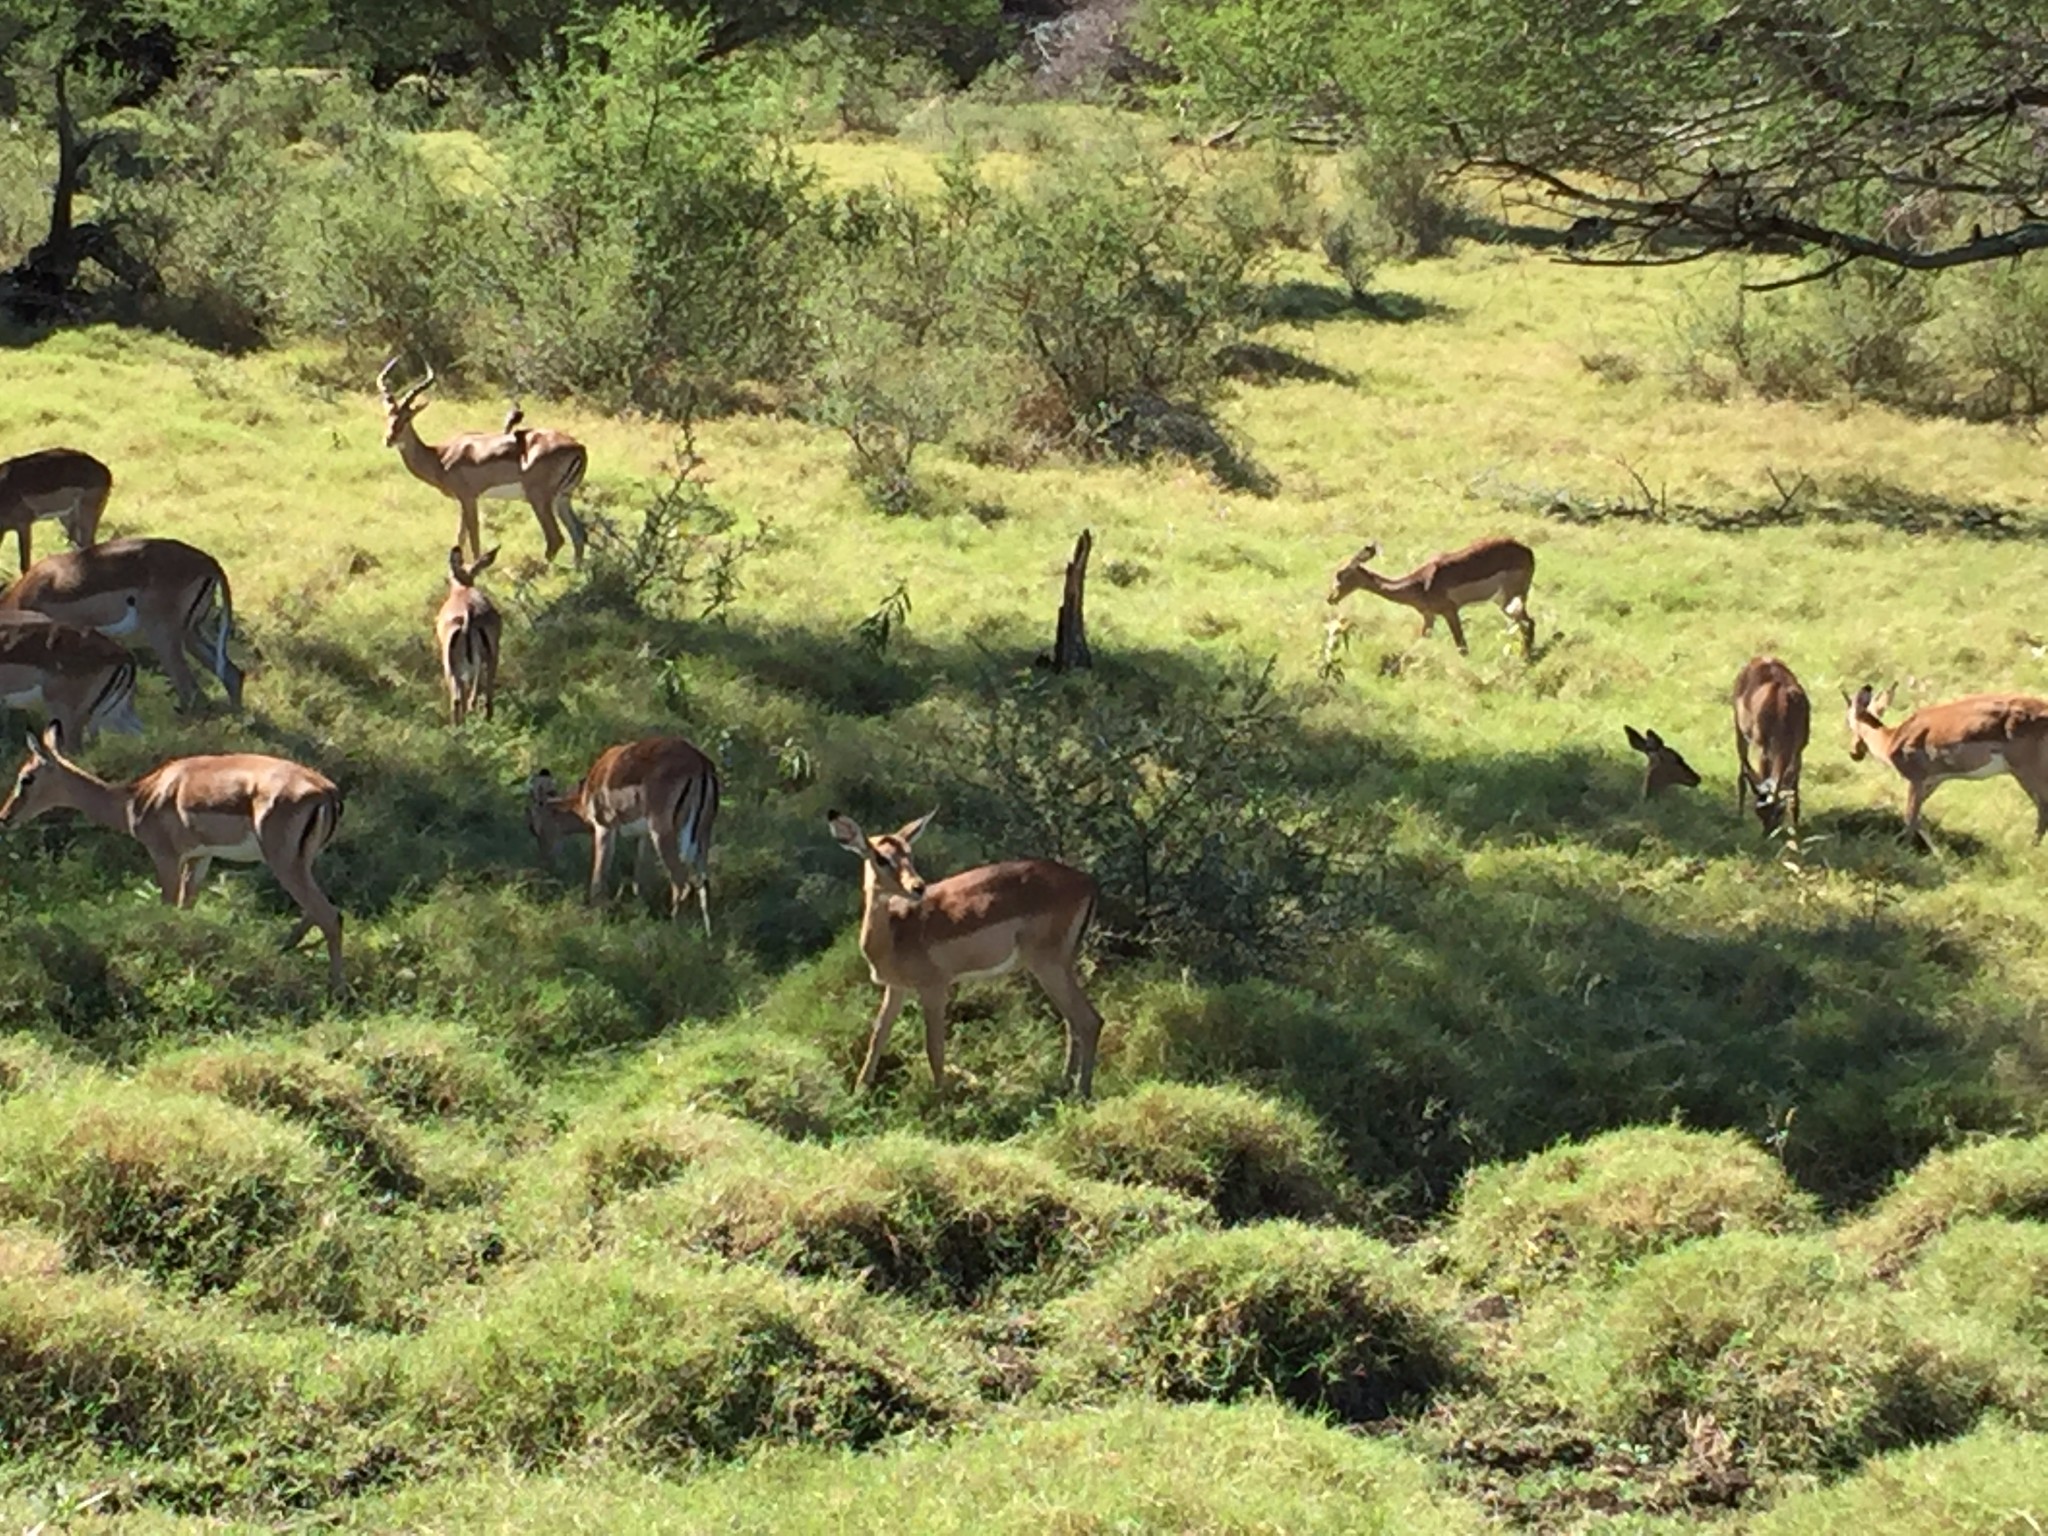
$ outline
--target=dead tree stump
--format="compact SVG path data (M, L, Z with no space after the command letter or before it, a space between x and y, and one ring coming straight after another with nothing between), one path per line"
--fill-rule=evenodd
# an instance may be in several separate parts
M1084 588L1088 561L1092 547L1092 531L1084 530L1077 541L1073 554L1066 568L1063 597L1057 620L1055 643L1048 662L1055 673L1092 667L1092 657L1086 638L1083 610Z

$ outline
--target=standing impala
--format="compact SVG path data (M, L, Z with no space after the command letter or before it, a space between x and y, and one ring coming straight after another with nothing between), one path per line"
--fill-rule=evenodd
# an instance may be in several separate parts
M176 757L127 784L109 784L66 759L61 753L55 726L29 741L29 756L19 769L13 792L0 807L0 830L30 821L54 809L74 809L95 825L130 833L151 856L164 902L184 909L192 905L214 858L266 864L303 913L282 947L290 952L317 926L328 943L331 992L343 991L342 918L314 879L312 865L334 834L342 813L342 794L327 777L292 761L252 754Z
M534 510L544 536L547 560L552 561L563 542L560 524L566 525L576 563L582 563L586 538L585 526L571 505L571 496L581 483L588 463L585 447L562 431L519 427L522 414L515 406L501 433L462 433L434 446L421 439L413 421L426 402L421 398L437 379L430 366L426 378L395 397L388 382L398 360L393 357L378 375L378 386L386 414L386 445L396 448L410 473L457 502L460 509L456 540L475 559L482 555L477 501L486 497L524 497Z
M178 540L154 538L126 538L43 558L0 594L0 612L30 612L121 640L138 633L156 656L186 709L198 702L199 686L186 660L187 652L222 682L232 708L240 708L243 676L227 654L233 622L231 593L225 573L213 556Z
M561 836L587 831L594 837L588 899L593 906L603 900L608 869L617 838L645 834L663 864L671 886L671 917L679 917L687 894L694 888L707 937L711 931L708 909L708 861L721 788L715 766L696 746L678 737L654 737L613 746L600 754L582 780L563 793L545 768L529 781L528 824L546 861Z
M2037 810L2036 843L2048 829L2048 699L2014 694L1973 695L1915 710L1896 726L1886 726L1879 717L1892 701L1891 687L1874 699L1867 683L1847 702L1852 761L1873 754L1889 763L1907 782L1906 829L1917 841L1923 803L1938 785L1950 779L1991 777L2010 772L2028 793Z
M1809 698L1791 670L1776 658L1752 657L1736 678L1732 699L1738 768L1737 799L1738 817L1745 799L1751 799L1765 834L1774 833L1789 811L1791 835L1797 838L1800 807L1799 785L1803 755L1811 731ZM1760 766L1752 767L1752 749Z
M83 748L102 727L122 734L140 734L142 727L134 709L136 666L127 648L95 631L56 623L38 614L0 614L0 703L12 708L41 707L59 730L61 740Z
M474 587L475 577L492 563L498 551L495 547L470 566L464 566L459 545L449 551L449 591L436 615L435 634L444 677L450 694L452 723L459 727L480 701L487 720L491 720L503 618L489 597Z
M1006 973L1021 962L1050 998L1067 1024L1064 1080L1083 1098L1089 1097L1103 1020L1082 989L1077 967L1078 951L1097 905L1099 889L1092 876L1051 860L1031 859L981 866L929 884L915 870L910 849L935 812L880 837L868 838L853 820L830 810L827 823L835 840L863 861L863 913L859 943L874 980L885 989L858 1081L861 1090L873 1086L894 1020L911 997L916 996L924 1018L927 1055L935 1085L944 1093L948 998L955 982Z
M31 565L32 523L39 518L56 518L74 548L88 547L96 541L98 525L111 492L112 474L104 463L84 451L60 447L40 450L0 462L0 535L11 528L15 533L21 569L25 572Z
M1533 652L1534 625L1526 609L1526 598L1534 567L1534 553L1520 542L1505 538L1483 539L1455 552L1440 553L1403 577L1390 578L1368 570L1368 563L1380 553L1378 543L1370 542L1336 571L1327 600L1333 606L1355 591L1365 590L1418 611L1422 615L1421 636L1429 636L1438 618L1443 618L1460 653L1469 653L1458 609L1487 600L1496 601L1520 631L1523 656L1527 660Z

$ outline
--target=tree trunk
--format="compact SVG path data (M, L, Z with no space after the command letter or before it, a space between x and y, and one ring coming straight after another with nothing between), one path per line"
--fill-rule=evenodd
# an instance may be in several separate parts
M1077 541L1073 555L1066 568L1063 599L1057 621L1055 643L1051 658L1052 671L1063 672L1092 666L1092 658L1086 638L1083 611L1084 588L1088 561L1092 547L1092 531L1084 530Z

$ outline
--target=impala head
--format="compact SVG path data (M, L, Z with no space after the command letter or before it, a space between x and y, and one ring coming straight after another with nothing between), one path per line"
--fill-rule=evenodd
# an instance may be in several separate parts
M889 834L869 839L856 822L834 810L827 813L828 825L836 842L865 861L868 887L885 896L899 896L913 903L922 901L927 884L914 867L910 848L936 814L935 810Z
M1701 784L1700 776L1675 749L1668 746L1656 731L1638 732L1634 727L1625 725L1624 729L1630 746L1646 756L1647 761L1644 785L1644 798L1650 798L1667 788L1689 788Z
M387 418L385 446L395 446L426 403L422 398L427 390L436 382L436 376L430 364L425 378L396 397L392 392L389 381L399 359L393 357L387 361L378 376L378 387Z
M1369 585L1368 563L1379 555L1379 545L1374 541L1366 544L1336 571L1327 598L1329 604L1334 605L1350 594Z
M586 823L565 803L573 799L580 782L564 795L550 771L542 767L528 781L527 822L543 861L550 859L562 835L586 830Z
M33 733L27 738L28 756L19 768L15 785L4 803L0 803L0 830L30 821L51 810L62 808L71 802L62 792L67 776L77 772L59 753L61 731L54 722L45 727L39 740Z
M473 564L464 566L461 546L451 546L449 553L449 573L453 586L466 588L474 585L476 577L492 564L499 551L499 546L495 546L481 555Z
M1864 721L1878 725L1882 724L1882 716L1890 707L1896 685L1895 683L1873 697L1873 690L1870 684L1864 684L1853 698L1845 693L1844 698L1847 705L1847 723L1851 738L1849 754L1854 762L1865 758L1869 750L1860 727Z

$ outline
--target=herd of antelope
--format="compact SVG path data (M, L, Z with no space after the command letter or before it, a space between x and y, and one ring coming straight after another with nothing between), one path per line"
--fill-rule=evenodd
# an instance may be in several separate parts
M289 950L317 928L327 942L330 989L343 991L342 918L312 874L342 817L342 791L321 772L291 760L251 753L175 757L129 783L108 783L74 761L102 730L139 734L131 638L150 649L187 710L201 698L194 662L240 707L244 677L229 655L234 612L227 574L211 555L173 538L97 539L114 480L106 465L77 449L49 448L0 463L0 536L14 530L22 573L0 596L0 703L47 714L0 812L0 829L64 808L133 837L149 852L165 902L189 907L215 859L265 863L301 911L284 947ZM930 1070L943 1091L948 998L956 983L1024 967L1051 999L1067 1025L1066 1082L1083 1097L1090 1092L1102 1020L1084 990L1076 961L1100 894L1089 874L1046 859L984 865L933 883L918 875L911 850L932 815L877 837L831 810L829 834L863 863L860 949L883 993L857 1083L872 1086L895 1019L913 997L923 1013ZM526 428L516 406L497 433L469 432L429 445L415 427L435 375L393 394L394 359L377 375L386 439L408 471L459 506L445 596L432 625L453 726L493 713L504 617L476 582L498 553L482 549L478 502L487 497L521 497L533 508L551 561L566 540L580 565L588 534L571 501L588 467L585 447L563 432ZM592 836L588 900L600 904L620 838L657 855L669 879L671 916L680 916L692 894L709 936L708 863L721 786L713 761L682 737L656 736L611 746L566 790L543 768L526 785L526 822L545 861L563 835ZM1879 754L1907 781L1906 827L1917 838L1924 799L1944 779L2012 773L2036 801L2038 839L2048 828L2048 699L1984 694L1918 710L1894 727L1880 718L1891 697L1864 687L1847 703L1852 757ZM1467 650L1459 609L1492 600L1518 629L1523 657L1533 656L1535 627L1526 605L1535 557L1515 540L1489 539L1437 556L1401 578L1374 573L1372 543L1335 571L1329 604L1362 590L1418 611L1426 637L1441 618L1461 653ZM1733 690L1738 806L1751 805L1767 831L1797 827L1810 710L1804 689L1783 662L1759 656L1744 666ZM1657 733L1625 727L1628 741L1647 758L1645 793L1700 783L1699 775ZM57 521L73 548L33 561L33 525Z
M1891 765L1907 785L1905 824L1909 839L1921 843L1920 818L1926 799L1943 781L2012 774L2036 805L2036 842L2048 831L2048 699L2020 694L1976 694L1915 710L1894 727L1883 722L1893 689L1875 695L1867 683L1852 697L1844 692L1852 760L1874 755ZM1389 578L1367 569L1379 546L1370 543L1336 571L1327 599L1331 605L1362 589L1420 612L1424 637L1441 617L1461 653L1467 649L1458 609L1485 601L1497 602L1519 630L1524 658L1533 652L1534 626L1525 606L1535 560L1530 548L1513 539L1491 538L1436 556L1402 578ZM1791 669L1779 659L1759 656L1740 669L1732 692L1738 814L1749 805L1768 834L1784 826L1796 837L1800 813L1800 775L1810 727L1809 697ZM1646 757L1644 795L1701 784L1700 775L1656 731L1624 726L1627 742Z

